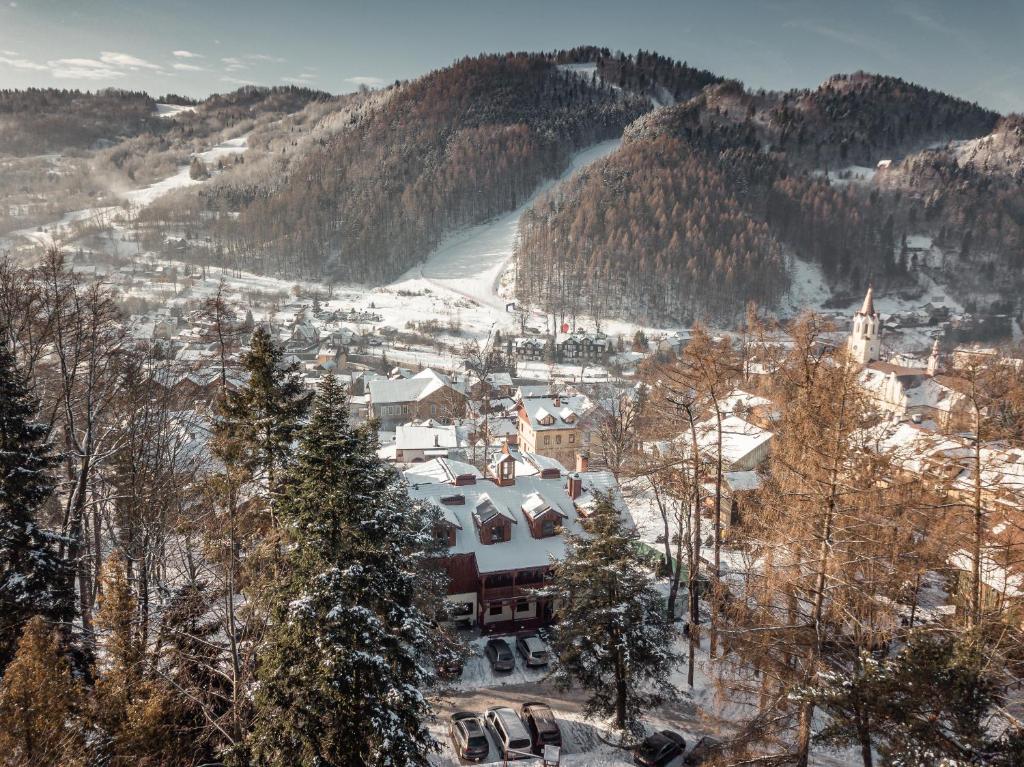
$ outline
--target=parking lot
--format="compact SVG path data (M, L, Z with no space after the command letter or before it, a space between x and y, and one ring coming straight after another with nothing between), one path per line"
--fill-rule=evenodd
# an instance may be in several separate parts
M486 709L497 706L506 706L518 712L523 702L538 701L547 704L553 710L563 741L561 764L608 767L633 764L631 754L606 742L610 740L609 729L596 722L587 721L583 715L584 694L580 690L559 691L547 678L549 670L544 668L526 668L520 655L515 652L516 666L512 672L493 672L483 652L487 637L474 639L469 642L472 654L465 664L461 678L453 682L447 695L433 700L437 720L432 729L436 738L442 743L443 751L432 761L445 767L461 764L452 747L448 732L449 715L457 711L470 711L482 717ZM651 724L654 729L670 728L679 732L691 743L706 732L706 723L702 721L697 706L684 698L652 713ZM501 764L503 759L491 733L487 734L491 752L482 764ZM540 764L538 759L516 762L523 765ZM515 637L503 637L513 649Z

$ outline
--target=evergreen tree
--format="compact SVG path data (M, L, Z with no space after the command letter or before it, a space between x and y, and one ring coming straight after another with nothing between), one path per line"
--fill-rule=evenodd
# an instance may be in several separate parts
M50 472L56 462L46 442L46 428L33 421L37 407L5 343L0 342L0 617L0 675L10 661L25 623L33 616L39 615L52 622L69 623L74 613L71 570L61 559L57 551L58 537L42 528L38 519L39 512L55 488Z
M322 382L309 423L302 433L296 464L287 475L280 513L291 542L285 575L277 587L268 635L259 657L255 726L250 741L253 764L280 767L380 765L421 765L436 746L423 724L430 711L420 691L434 680L428 661L436 635L430 621L419 607L421 574L433 552L432 533L438 512L412 503L393 471L376 456L377 443L374 431L350 428L345 395L332 375Z
M285 365L282 347L272 339L264 327L260 327L253 333L249 351L243 356L242 364L249 377L246 385L236 392L228 392L217 427L216 450L224 462L243 467L265 481L273 492L275 472L286 464L291 451L291 445L308 410L312 395L305 390L296 364Z
M585 707L586 715L614 716L617 728L625 734L642 735L641 714L676 691L667 680L677 658L672 649L674 635L652 575L637 547L637 532L625 526L610 498L600 498L593 515L586 523L586 535L568 536L568 554L556 567L552 597L562 605L553 636L553 646L560 660L553 678L563 690L578 685L591 693Z
M43 767L57 764L70 767L86 764L83 754L85 746L81 715L83 697L81 687L73 677L58 634L48 628L42 617L37 616L28 621L16 653L0 685L0 752L3 764L15 767Z

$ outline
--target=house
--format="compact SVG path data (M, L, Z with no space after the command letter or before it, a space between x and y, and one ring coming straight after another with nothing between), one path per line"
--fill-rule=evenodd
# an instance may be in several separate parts
M373 416L379 420L382 429L392 430L401 423L419 420L432 419L442 423L448 423L464 414L466 406L466 395L456 387L448 376L428 368L408 378L369 380L369 402Z
M564 397L557 394L551 396L525 396L516 404L518 442L523 451L551 457L559 461L567 468L573 466L577 453L589 450L593 436L592 428L581 427L582 418L587 409L585 397Z
M876 426L867 444L888 456L899 473L918 480L921 492L935 496L936 502L963 503L969 510L979 497L984 514L979 570L981 575L983 608L996 612L1015 625L1024 626L1024 472L1024 448L998 443L976 445L964 436L942 434L924 425L902 422L897 424L885 423ZM974 575L974 554L968 548L953 544L946 560L953 572L953 601L959 610L966 610L972 601L971 588ZM961 543L971 539L969 534Z
M420 463L439 457L461 458L467 441L459 435L458 428L454 425L445 425L431 419L421 422L413 422L400 425L396 428L394 444L388 446L389 451L394 453L387 458L396 462L405 464Z
M525 360L540 360L544 359L547 346L547 339L535 337L515 337L507 339L506 348L506 353L510 356Z
M493 463L499 473L485 476L472 466L440 457L405 471L410 497L437 505L443 517L435 536L448 550L443 563L450 579L448 599L455 607L456 616L488 632L538 628L551 622L558 605L535 592L550 578L552 563L566 556L565 533L586 534L582 523L593 506L595 492L609 493L623 518L630 518L614 478L609 472L553 473L518 476L515 470L520 461L512 447Z
M599 359L607 356L611 350L611 344L609 340L604 334L596 333L575 332L567 335L556 341L555 345L559 359L568 362L584 359Z

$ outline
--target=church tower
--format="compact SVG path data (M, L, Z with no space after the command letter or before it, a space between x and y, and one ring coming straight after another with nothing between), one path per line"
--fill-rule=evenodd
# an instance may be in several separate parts
M853 359L862 364L880 359L882 326L879 313L874 309L873 300L873 287L869 287L861 309L854 315L852 329L848 342L848 351Z
M939 341L936 339L933 344L930 356L929 355L926 372L929 376L934 376L938 373L940 358Z

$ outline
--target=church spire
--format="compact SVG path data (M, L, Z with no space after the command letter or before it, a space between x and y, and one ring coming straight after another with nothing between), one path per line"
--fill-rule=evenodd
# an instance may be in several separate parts
M873 316L875 313L873 302L873 286L869 285L862 307L859 313L866 316Z

